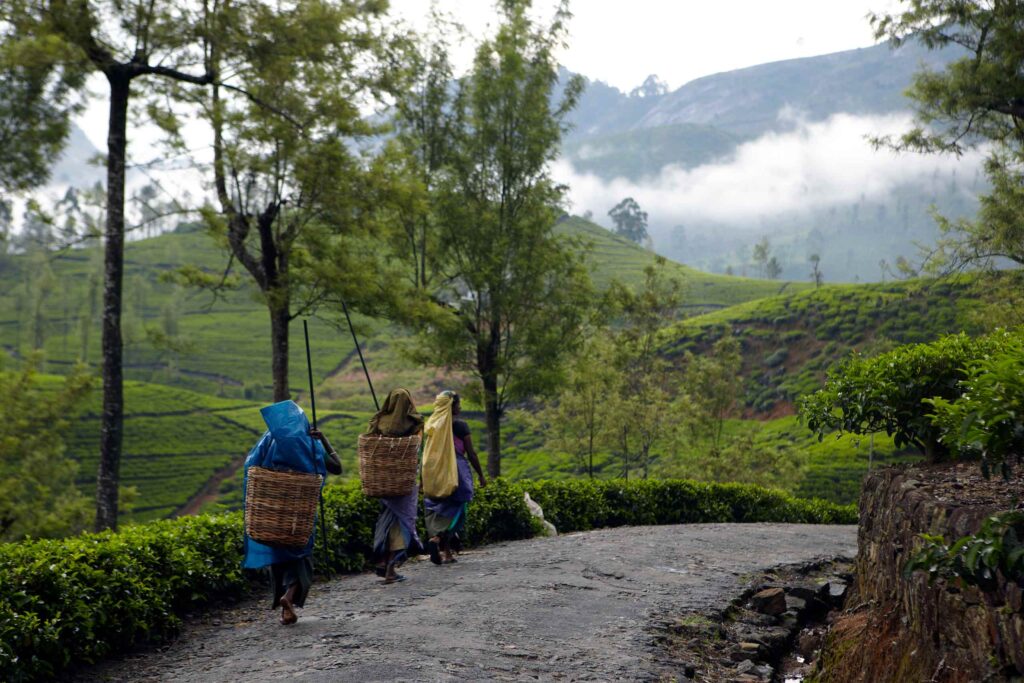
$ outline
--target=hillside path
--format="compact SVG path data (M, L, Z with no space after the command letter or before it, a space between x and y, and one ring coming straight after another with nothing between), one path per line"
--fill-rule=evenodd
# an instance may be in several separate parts
M297 626L280 627L265 595L190 621L179 639L162 651L142 653L98 666L80 677L88 681L331 681L578 680L647 679L673 673L653 642L655 622L686 612L723 609L755 573L780 565L856 554L856 527L779 524L698 524L677 526L617 528L493 545L462 554L458 563L439 567L420 560L402 567L406 582L383 587L373 574L350 576L315 584Z

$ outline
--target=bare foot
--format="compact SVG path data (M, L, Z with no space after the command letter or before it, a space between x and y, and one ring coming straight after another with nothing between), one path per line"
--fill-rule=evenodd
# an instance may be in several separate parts
M282 609L281 619L280 620L282 625L291 625L296 623L298 618L293 606L287 597L282 597L280 601Z

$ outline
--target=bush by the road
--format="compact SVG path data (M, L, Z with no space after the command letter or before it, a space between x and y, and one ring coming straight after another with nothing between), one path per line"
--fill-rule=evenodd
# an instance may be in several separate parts
M939 399L948 402L957 400L964 392L964 383L971 364L992 354L998 354L1014 340L1014 334L998 332L987 336L974 338L964 334L945 336L932 343L901 346L881 355L866 357L855 354L829 372L828 381L823 389L800 400L800 412L810 429L818 433L820 438L831 432L861 434L865 435L882 431L893 437L896 448L913 445L931 461L941 461L950 454L947 444L940 441L944 430L933 422L927 402Z
M90 663L139 644L164 640L179 627L181 615L202 605L242 594L249 586L249 579L241 568L241 513L181 518L128 527L117 533L88 534L63 540L42 540L0 545L0 663L0 681L48 680L75 666ZM497 481L478 491L468 516L468 545L529 538L541 529L526 507L523 494L528 491L544 508L546 517L562 531L577 531L606 526L700 522L775 522L855 523L856 509L818 501L806 501L755 486L728 484L705 484L681 480L518 482ZM359 571L368 562L379 504L349 484L325 489L325 514L329 535L328 567L333 571ZM318 536L315 556L319 567L323 567L322 539Z

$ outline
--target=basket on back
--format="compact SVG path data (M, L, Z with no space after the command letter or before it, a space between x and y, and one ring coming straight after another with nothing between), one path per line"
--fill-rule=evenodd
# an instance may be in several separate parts
M275 470L253 466L247 470L247 478L245 504L245 531L250 538L266 545L278 547L304 547L313 533L322 480L319 474Z
M358 439L358 449L360 476L364 494L371 497L390 497L407 495L412 491L415 485L418 466L418 450L422 437L418 434L405 437L395 437L361 434Z

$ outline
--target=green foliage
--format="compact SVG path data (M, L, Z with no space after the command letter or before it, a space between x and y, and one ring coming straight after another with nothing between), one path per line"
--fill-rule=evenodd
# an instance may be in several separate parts
M935 426L924 405L926 399L954 400L963 393L961 383L971 362L1003 347L1007 341L1006 335L999 334L973 339L964 334L945 336L930 344L906 345L869 359L856 353L832 371L824 389L800 400L800 410L810 429L823 438L829 432L868 434L883 431L893 437L896 446L914 445L931 461L942 460L949 451L940 441L941 431Z
M1006 477L1011 456L1019 463L1024 451L1024 335L1019 331L1015 333L995 333L1005 339L999 349L972 362L966 367L966 376L960 383L962 394L954 399L939 397L924 400L935 408L935 412L930 416L934 425L943 432L939 439L946 445L967 454L981 454L986 474L991 465L1000 465Z
M0 646L0 678L6 681L48 680L77 665L90 663L138 644L164 641L179 628L181 615L201 605L241 594L250 585L241 568L242 515L232 514L180 518L124 528L120 533L87 534L61 541L35 541L0 545ZM741 522L854 523L856 510L819 501L803 501L775 491L745 485L710 485L684 481L510 482L498 479L478 492L468 512L467 541L470 545L528 538L541 531L526 506L523 493L529 492L561 531L579 531L606 526L698 522ZM366 565L371 551L373 527L381 505L350 484L325 488L326 519L329 529L328 567L335 571L359 571ZM324 540L318 535L314 558L322 564Z
M909 577L916 571L925 571L931 584L938 579L952 580L988 591L998 587L1000 576L1005 580L1020 582L1024 581L1024 510L999 513L986 519L978 533L963 537L948 545L940 535L921 534L924 544L908 561L904 569L905 576Z
M17 373L0 370L0 542L33 537L53 538L79 532L90 523L90 503L74 485L78 464L66 456L64 436L69 426L69 419L90 389L92 379L79 367L59 386L39 381L36 372L37 359L32 359Z

